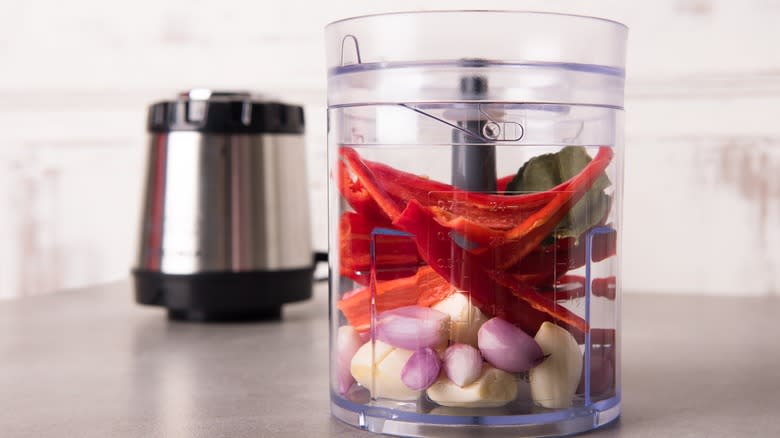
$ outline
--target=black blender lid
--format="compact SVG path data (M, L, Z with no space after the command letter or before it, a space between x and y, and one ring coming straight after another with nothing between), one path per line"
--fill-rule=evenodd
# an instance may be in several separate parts
M227 92L204 89L193 89L181 93L176 100L162 101L150 105L148 113L147 131L157 133L184 131L192 131L206 133L235 134L302 134L304 130L304 120L303 107L265 100L245 92Z

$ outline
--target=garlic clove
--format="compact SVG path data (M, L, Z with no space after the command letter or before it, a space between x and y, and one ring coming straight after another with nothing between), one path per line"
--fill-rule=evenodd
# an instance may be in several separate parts
M478 349L466 344L454 344L445 350L443 357L443 370L447 377L454 383L462 387L470 384L477 380L482 374L483 359Z
M370 341L362 345L356 352L351 361L350 369L353 376L359 380L358 376L362 377L371 372L374 366L379 364L394 348L390 345L380 341L376 341L373 343Z
M338 328L336 336L336 364L335 364L338 383L338 389L340 394L346 393L354 382L351 372L351 361L356 353L364 343L357 332L350 325L346 325Z
M401 378L403 369L406 364L412 355L414 351L396 348L385 357L377 367L377 373L375 377L375 387L371 394L376 398L387 398L399 400L414 400L419 397L420 391L411 389L406 386Z
M372 342L365 343L357 352L351 362L350 372L358 383L368 389L374 398L390 398L400 400L413 400L418 398L420 391L415 391L408 388L401 379L401 371L413 353L413 351L395 348L381 341L375 341L372 349Z
M529 377L531 396L534 402L546 408L566 408L570 406L579 382L581 373L583 360L581 351L574 337L566 330L549 322L544 322L534 338L541 347L547 357L542 363L530 370Z
M477 334L482 324L489 319L477 307L472 305L468 296L462 293L457 292L431 307L450 316L450 325L449 338L452 343L462 343L471 345L477 348Z
M513 375L484 363L482 373L478 379L471 384L461 387L450 380L445 376L441 376L427 391L428 397L434 402L442 406L475 408L500 407L514 400L517 395L517 381Z
M366 387L372 378L372 374L377 365L393 350L393 347L381 341L377 341L373 343L369 341L362 345L355 354L352 359L350 365L350 372L357 382Z

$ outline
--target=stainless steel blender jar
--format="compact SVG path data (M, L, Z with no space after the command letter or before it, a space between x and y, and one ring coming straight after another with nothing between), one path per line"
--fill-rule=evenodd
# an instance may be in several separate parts
M170 318L192 320L228 320L279 317L282 304L310 298L312 286L313 258L310 239L309 211L304 144L304 116L302 107L260 99L249 94L193 89L172 100L159 102L150 106L148 114L148 165L137 262L134 270L136 302L167 307Z

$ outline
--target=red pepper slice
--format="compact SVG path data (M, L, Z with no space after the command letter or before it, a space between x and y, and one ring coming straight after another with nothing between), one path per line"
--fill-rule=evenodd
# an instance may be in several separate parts
M591 345L615 345L616 341L616 330L613 328L591 328Z
M372 219L365 215L350 212L342 213L339 225L340 237L340 274L362 284L368 284L371 264L370 244L371 232L377 227L390 228L391 224L388 219ZM409 237L381 235L375 239L376 246L375 250L377 270L377 280L387 280L414 275L421 263L414 243Z
M347 165L344 161L338 160L338 188L342 196L353 209L359 214L378 221L382 223L389 223L389 217L377 203L372 195L361 182L360 177L353 181L350 175L350 171ZM391 196L393 202L399 203L401 201Z
M601 147L596 157L575 177L545 192L519 195L496 195L463 191L448 185L395 169L383 164L362 160L353 148L341 147L341 154L367 191L388 217L394 220L400 215L404 201L414 199L422 205L431 207L438 221L480 247L475 252L485 251L485 247L500 247L499 252L506 254L508 258L500 266L505 269L516 263L541 243L583 195L610 162L613 154L610 147Z
M547 191L515 195L503 195L465 191L450 185L396 169L381 163L364 160L364 164L385 184L388 192L400 198L414 198L423 205L433 205L426 200L435 201L454 202L453 208L457 208L458 201L469 203L464 207L473 206L495 213L506 213L506 209L517 208L525 210L537 208L544 205L555 196L549 192L557 192L565 189L569 182L563 183ZM505 180L511 177L505 177L500 180ZM400 195L406 193L406 197Z
M396 227L413 235L420 255L437 273L446 279L455 287L469 294L477 307L487 314L502 317L517 325L529 334L535 334L543 321L552 319L566 326L580 339L589 326L583 319L527 286L519 283L508 274L494 270L483 264L481 259L466 251L451 239L448 229L437 222L430 211L413 199L394 223Z
M500 229L494 226L491 226L479 220L475 220L473 216L457 216L445 210L435 207L428 207L434 215L439 223L462 236L470 242L478 246L471 251L479 252L484 251L486 247L495 246L505 242L506 228ZM517 218L518 220L529 216L531 212L518 212Z
M470 223L481 228L492 228L498 230L509 230L521 223L528 216L555 198L555 192L564 187L559 187L543 192L519 195L499 195L464 191L453 186L401 171L380 163L365 160L362 162L381 183L389 195L406 201L414 199L424 206L436 208L437 219L444 222L460 217L467 218ZM350 161L350 167L361 164Z
M357 176L360 187L364 187L384 213L391 218L400 213L399 207L403 205L403 201L415 199L423 205L437 208L441 221L445 222L462 216L468 219L474 229L494 228L508 230L516 226L531 214L555 198L554 192L565 189L567 182L545 192L517 195L498 195L464 191L449 185L398 170L383 164L361 159L354 149L343 146L340 151L342 157ZM490 236L485 240L486 244L492 236L500 237L500 234L488 232ZM502 178L504 186L513 176Z
M584 297L585 293L585 277L574 275L565 275L560 278L556 284L557 288L551 288L540 291L549 296L554 295L555 301L561 301L574 299ZM602 297L612 301L616 298L616 276L609 276L602 278L596 278L591 281L591 296Z
M408 305L418 305L428 307L450 296L455 290L449 283L429 267L425 266L420 268L414 276L386 281L380 281L376 282L375 304L377 313ZM371 307L371 291L369 287L364 287L345 294L336 305L356 331L362 332L370 329Z
M350 169L356 176L361 187L373 200L387 217L394 221L398 217L403 209L403 202L398 199L398 197L392 196L384 189L384 184L380 184L375 176L362 160L354 149L345 147L340 148L341 154L348 164Z
M574 238L556 239L554 244L541 248L537 248L515 265L506 270L523 283L534 285L552 284L567 272L584 266L586 262L586 250L584 238L577 242ZM592 261L598 262L616 254L616 233L613 229L611 233L595 233L592 238Z
M592 344L590 359L591 372L590 375L590 398L597 399L607 397L614 393L615 387L616 347L613 345L600 345ZM580 382L576 393L585 395L585 364L583 363Z
M535 333L542 321L553 319L565 326L580 340L588 325L582 319L525 285L519 284L512 276L489 267L507 268L518 263L546 237L587 190L612 159L611 148L602 147L597 155L582 172L570 180L548 191L529 195L490 195L466 192L376 163L364 162L352 148L341 148L342 157L356 176L359 191L372 199L376 206L400 228L415 235L415 241L420 255L436 272L450 280L453 285L470 293L477 304L488 314L505 317L530 333ZM464 232L460 235L470 241L477 235L477 229L494 249L478 257L470 254L452 240L451 231ZM506 229L506 206L513 206L514 212L525 211L527 215L516 215L522 222L505 232L492 229L472 220L476 218L487 223L502 223L501 228ZM451 211L459 208L470 215L459 218ZM440 204L449 201L454 203L450 209ZM379 175L385 172L380 179L369 167L369 163ZM409 202L403 210L404 200ZM423 207L423 202L433 208Z
M453 214L436 207L429 207L435 215L438 222L456 232L470 242L479 246L469 250L475 253L483 253L492 260L500 260L500 268L507 269L520 261L531 251L538 247L541 243L581 198L604 170L611 160L612 148L602 147L596 157L577 175L564 184L569 184L564 189L560 186L543 193L553 196L548 204L535 210L518 211L516 219L523 222L508 231L503 231L479 221L475 221L473 216L454 216Z
M498 192L505 192L508 185L515 177L517 175L513 174L498 179L496 187Z

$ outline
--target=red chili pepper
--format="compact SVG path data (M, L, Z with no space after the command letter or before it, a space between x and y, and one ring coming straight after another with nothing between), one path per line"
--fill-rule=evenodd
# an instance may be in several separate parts
M464 191L453 186L398 170L383 164L359 159L352 149L342 148L342 153L346 156L351 168L365 166L381 183L389 196L407 201L413 199L427 207L433 207L439 221L445 222L462 217L481 228L493 228L499 230L508 230L519 224L534 212L554 199L556 191L562 190L565 186L560 186L545 192L517 195L501 195Z
M388 217L376 202L373 197L362 184L360 178L353 181L350 176L350 172L345 162L338 160L338 188L342 196L355 211L362 216L373 219L383 223L389 223L390 221Z
M371 259L370 248L371 232L377 227L391 228L391 222L387 219L372 219L365 215L350 212L342 213L339 225L340 237L340 274L362 284L369 284ZM375 249L377 272L377 280L387 280L414 275L421 263L414 242L408 237L383 235L375 237Z
M586 261L586 250L584 238L578 242L573 238L556 239L554 244L535 249L518 263L506 270L518 280L524 283L533 285L552 284L567 272L584 266ZM591 254L593 262L598 262L616 254L616 231L594 234L592 238Z
M506 191L506 189L509 183L514 179L516 175L512 174L498 179L497 182L496 188L498 192L502 192Z
M450 230L438 223L431 212L414 199L409 201L406 208L394 224L398 228L413 235L420 255L430 266L436 272L447 280L456 288L469 294L477 307L487 314L502 317L517 325L529 334L534 334L544 320L555 320L568 327L581 338L588 326L583 319L527 286L519 283L508 274L496 270L482 264L482 259L466 251L453 241L449 234Z
M496 195L463 191L452 186L395 169L383 164L362 160L353 148L341 147L341 154L364 187L385 214L394 220L400 215L404 202L413 199L423 205L431 208L438 221L470 242L478 245L474 252L483 252L488 247L499 247L500 254L506 257L501 267L505 269L518 262L541 242L557 225L595 181L611 160L613 153L610 147L601 147L596 157L575 177L545 192L519 195Z
M591 345L615 345L616 341L616 330L613 328L591 328Z
M519 195L497 195L464 191L447 184L438 182L392 168L383 164L361 159L353 148L342 147L340 151L342 157L357 176L358 180L373 197L379 208L389 217L393 217L400 213L399 206L410 199L415 199L423 205L432 207L437 214L437 219L443 222L453 221L451 226L471 230L476 242L486 245L503 235L495 230L508 230L516 226L555 197L554 192L565 189L566 183L545 192ZM506 177L500 180L504 185L512 177Z
M556 301L565 300L569 300L584 297L585 291L585 277L574 275L565 275L558 280L555 288L548 287L539 291L545 294L550 295L554 294ZM602 297L612 301L616 298L616 276L609 276L602 278L596 278L591 281L591 296Z
M504 317L530 333L535 333L542 321L554 319L566 327L581 341L587 328L585 321L501 270L520 264L524 257L534 250L580 199L610 162L613 154L609 147L601 147L597 156L578 175L548 191L526 195L495 195L467 192L377 163L363 161L352 148L341 148L343 174L348 178L340 178L342 192L356 211L380 211L400 229L414 234L418 252L431 268L455 286L470 293L476 304L487 314ZM358 180L351 181L345 163ZM482 247L462 249L476 242ZM468 251L481 253L478 257Z
M617 355L616 332L615 328L593 328L591 331L591 351L590 360L591 364L590 387L591 398L606 396L615 389L615 375ZM585 365L583 360L583 370L577 392L579 394L584 394L585 386Z
M355 174L361 187L373 200L387 217L394 221L400 215L403 208L403 202L396 197L391 195L385 190L384 185L379 183L376 177L366 165L353 148L342 147L340 150L343 157L347 162L351 171Z
M616 347L613 345L598 345L593 343L591 348L590 361L591 370L590 375L590 397L596 399L607 397L613 394L615 387L616 365ZM580 382L576 393L584 395L585 391L585 365L584 362Z
M455 290L449 283L429 267L425 266L419 269L414 276L386 281L380 281L376 283L374 300L377 313L408 305L417 305L429 307L450 296ZM361 332L370 329L371 307L371 291L369 287L364 287L345 294L338 302L337 306L354 329Z
M381 163L364 160L364 164L387 186L387 190L394 195L403 198L400 194L406 194L427 206L426 198L435 201L455 201L460 200L485 210L500 214L505 212L505 208L514 207L525 210L537 208L549 202L553 196L550 192L557 192L565 189L567 181L547 191L516 195L501 195L486 193L465 191L450 185L396 169ZM513 176L501 178L499 181L511 180Z

